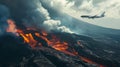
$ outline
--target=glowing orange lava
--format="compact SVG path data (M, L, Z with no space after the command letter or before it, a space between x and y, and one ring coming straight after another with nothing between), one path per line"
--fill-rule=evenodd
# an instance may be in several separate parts
M67 45L70 43L65 42L61 42L59 38L58 38L54 35L50 35L53 36L49 39L47 38L48 34L44 31L43 30L41 35L39 32L36 32L34 33L35 35L36 36L40 38L41 38L47 42L48 46L50 46L55 49L57 50L65 53L73 56L79 56L80 57L80 59L88 63L93 64L99 65L101 67L105 67L105 66L98 64L89 59L85 57L80 56L79 55L77 51L76 53L75 49L71 49L72 51L73 52L68 51L69 46ZM24 38L24 42L28 43L28 45L29 43L31 47L35 48L35 47L37 44L37 42L34 38L31 31L31 34L30 32L26 34L21 30L18 30L19 35L23 37ZM77 43L77 44L81 46L83 48L84 48L83 44L82 46L79 40ZM29 28L26 30L32 30L30 29L35 30L34 28L33 28ZM38 43L41 45L44 45L40 43Z

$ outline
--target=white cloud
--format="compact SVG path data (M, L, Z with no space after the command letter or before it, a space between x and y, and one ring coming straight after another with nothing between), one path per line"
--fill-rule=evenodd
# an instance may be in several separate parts
M101 26L111 28L120 29L120 25L119 27L118 24L119 26L118 19L120 19L120 0L100 0L102 1L94 0L43 0L45 1L41 0L51 7L56 10L60 12L66 13L67 14L71 16L80 20L83 20L84 21L92 24ZM92 15L99 15L103 12L105 11L105 13L106 11L105 16L104 18L100 18L100 21L99 19L98 21L98 19L92 20L88 19L84 19L80 18L80 16L85 14ZM110 25L107 21L106 23L106 20L110 20L111 18L115 21L111 21L111 25ZM102 24L101 21L100 22L101 19L102 21ZM115 24L117 26L115 27ZM112 25L114 25L113 27Z
M48 13L47 9L46 9L42 6L40 2L35 3L37 4L38 8L35 10L38 11L42 14L40 15L42 15L46 18L44 19L48 19L46 20L50 19L49 13Z
M106 12L107 17L114 18L120 18L120 0L107 0L98 4L100 6L97 8L104 9Z
M56 28L62 23L58 20L47 20L45 21L44 21L43 25L44 25L46 29L47 27L47 31L48 29L49 31L54 29L58 29Z
M60 30L62 32L73 33L75 32L73 32L68 28L65 26L61 26L56 29Z
M87 1L88 0L84 0L83 2L79 7L79 9L88 10L92 10L93 8L93 0Z
M65 26L61 25L61 21L60 20L56 20L52 19L51 18L47 9L43 7L43 5L39 0L35 0L36 6L37 4L37 9L35 11L39 12L39 15L43 17L39 19L44 19L44 20L43 24L42 24L44 28L48 31L55 30L55 31L66 32L71 33L70 29ZM66 5L67 1L63 0L65 1L57 0L56 4L55 1L56 0L44 0L44 3L45 1L48 5L52 7L54 5L55 6L55 4L57 8L58 7L57 9L61 8L64 6L65 3ZM41 27L41 24L37 23L39 27L39 24ZM57 5L58 4L59 4L61 5ZM55 7L54 8L56 9ZM62 9L60 9L60 10L61 10Z
M93 3L97 1L93 0L73 0L75 1L71 0L72 1L68 0L44 0L44 2L53 8L61 12L66 12L66 14L68 10L69 12L73 10L82 14L98 14L102 12L106 11L106 16L112 18L120 18L119 14L120 16L120 0L108 0L98 1L97 3ZM79 4L79 8L78 5L76 9L75 7L76 7L76 3Z
M43 25L48 32L52 30L58 31L62 32L73 33L70 29L66 27L61 25L61 21L59 20L51 20L53 19L44 21Z
M87 0L83 1L82 5L80 5L80 9L83 9L84 12L86 12L86 10L89 10L88 14L95 14L95 13L97 14L105 11L106 12L106 17L110 17L110 18L120 18L120 0L106 0L96 4L97 4L93 5L93 2L94 2L93 0L87 1ZM85 10L85 9L87 9Z
M83 0L81 4L80 3L79 7L71 9L72 8L68 9L66 9L63 11L73 17L78 18L76 19L82 20L89 23L100 26L109 28L120 29L120 24L119 26L120 23L119 24L118 19L120 21L119 18L120 20L120 0L103 0L98 2L98 0L96 4L95 2L97 1L93 0ZM103 18L91 20L89 19L84 19L80 18L80 16L85 14L86 15L99 15L103 12L105 11L106 12L105 15L105 17ZM76 4L74 4L74 7L76 7ZM110 21L108 20L111 20L111 17L113 21ZM109 21L107 23L106 19L107 20ZM80 0L79 0L80 2L82 1ZM73 0L76 1L78 0Z
M40 0L51 7L53 8L51 9L54 9L60 12L63 12L65 8L66 9L71 8L74 4L75 2L74 1L70 2L67 0Z

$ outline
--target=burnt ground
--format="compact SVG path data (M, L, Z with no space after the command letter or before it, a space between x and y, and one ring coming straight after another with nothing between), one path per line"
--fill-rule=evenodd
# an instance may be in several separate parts
M95 40L92 38L85 36L72 34L64 33L50 33L55 35L60 38L61 38L61 41L64 41L70 44L67 46L69 46L68 51L72 50L70 49L75 49L76 53L77 52L79 53L76 55L72 55L56 50L49 46L47 46L37 47L33 49L28 46L30 45L24 44L23 45L22 39L16 39L16 37L10 35L6 36L2 36L0 40L1 45L0 50L0 63L1 67L35 67L98 67L102 66L109 67L119 67L120 65L120 58L119 60L120 55L118 54L119 52L119 47L111 46L108 45ZM81 58L79 57L84 57L96 63L90 63L85 61ZM78 41L82 42L79 44L75 43ZM48 37L50 37L49 34Z

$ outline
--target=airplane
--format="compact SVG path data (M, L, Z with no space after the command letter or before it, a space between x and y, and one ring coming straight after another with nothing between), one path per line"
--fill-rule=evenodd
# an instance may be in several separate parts
M93 19L96 18L101 18L105 16L105 12L103 12L100 16L96 15L93 16L85 15L80 16L83 18Z

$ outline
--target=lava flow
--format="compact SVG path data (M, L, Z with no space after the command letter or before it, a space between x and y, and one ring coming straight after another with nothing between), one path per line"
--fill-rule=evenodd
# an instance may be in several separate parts
M66 42L60 42L58 38L57 37L53 35L51 37L53 38L48 39L47 36L48 34L44 31L42 31L41 35L39 32L35 32L31 31L31 32L24 33L24 31L20 30L18 30L19 35L23 37L25 43L31 44L29 45L34 48L35 47L38 45L43 45L43 44L35 39L35 37L39 38L43 40L47 43L47 45L52 47L57 50L62 51L64 51L68 49L68 43ZM27 30L25 31L29 31L31 30ZM34 36L33 37L33 35L34 35Z
M24 31L22 30L18 30L19 35L23 37L25 43L31 44L30 45L32 48L44 46L49 46L57 50L65 53L73 56L79 56L80 58L81 59L85 62L92 64L95 64L100 66L101 67L105 67L105 66L98 64L89 59L78 55L78 52L75 51L75 49L71 49L71 51L67 50L69 49L69 45L68 47L69 43L62 41L57 37L54 35L49 35L52 37L48 37L49 33L48 35L45 31L39 32L34 29L31 30L29 27L28 29ZM46 44L48 45L43 45ZM43 41L40 41L41 40Z

